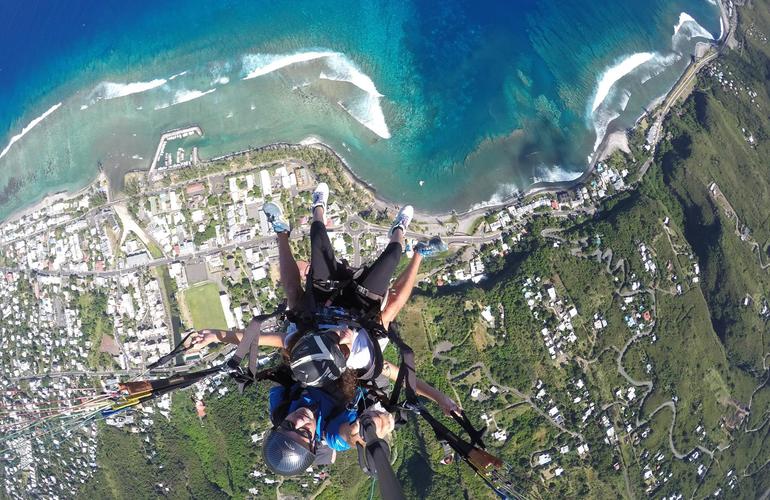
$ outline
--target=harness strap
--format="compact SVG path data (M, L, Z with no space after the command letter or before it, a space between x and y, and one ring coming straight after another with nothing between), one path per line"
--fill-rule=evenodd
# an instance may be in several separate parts
M438 440L450 446L474 471L500 498L509 498L509 495L490 480L494 473L503 466L503 461L471 443L466 442L445 426L424 409L420 408L417 412L432 428ZM473 429L463 411L463 420L455 418L458 423L464 421ZM461 424L467 432L466 424Z
M185 343L189 337L197 332L194 331L190 331L170 352L163 356L153 363L147 366L147 370L152 370L157 368L166 364L179 354L180 354L190 349L190 346L185 347Z
M282 303L274 313L256 316L250 321L238 346L232 357L227 361L226 366L230 371L230 376L237 382L239 393L242 394L244 389L250 384L258 381L257 376L257 364L259 352L259 342L262 326L265 321L283 312L285 305ZM248 354L248 367L246 373L240 366L243 360Z
M371 291L363 286L355 282L352 283L355 284L355 291L366 298L374 301L381 302L384 300L385 296L376 293Z
M221 366L161 379L140 381L125 382L119 384L120 389L125 392L130 396L134 396L146 393L151 393L153 397L157 397L173 390L189 386L217 372L221 371Z
M461 410L459 414L453 412L451 416L463 429L468 434L471 439L471 445L477 445L481 448L487 448L482 440L483 435L486 431L487 427L486 425L479 429L475 428L470 421L464 411Z
M406 401L413 404L418 402L415 388L416 386L416 373L414 355L413 351L401 338L398 332L395 322L392 322L388 330L388 337L396 346L399 350L401 360L397 377L389 403L391 407L397 406L399 401L401 391L404 386Z
M374 360L373 358L374 363L372 375L368 378L373 381L380 376L383 370L384 358L381 347L376 337L369 336L369 339L372 345ZM368 335L368 329L367 332Z

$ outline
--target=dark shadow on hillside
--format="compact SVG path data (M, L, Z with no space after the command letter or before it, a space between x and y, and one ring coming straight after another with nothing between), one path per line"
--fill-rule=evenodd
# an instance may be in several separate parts
M402 463L397 473L399 480L403 486L404 492L407 497L418 498L427 498L428 494L431 490L433 482L433 472L428 458L429 456L423 437L417 424L417 417L411 415L407 425L408 431L416 440L418 452L410 454Z
M474 283L469 281L454 285L440 287L434 292L428 292L419 288L415 288L413 294L428 297L442 297L454 295L464 295L468 293L472 290L481 290L488 293L501 283L508 281L517 274L521 266L539 247L539 242L533 238L527 241L524 247L511 252L504 259L504 263L501 270L496 273L488 273L486 278L478 283Z

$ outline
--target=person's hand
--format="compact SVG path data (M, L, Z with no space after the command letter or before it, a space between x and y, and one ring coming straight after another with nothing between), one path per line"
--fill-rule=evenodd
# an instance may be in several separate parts
M450 416L454 413L455 414L460 415L462 410L460 406L453 400L449 396L444 396L442 400L438 402L441 409L446 416Z
M191 336L188 340L190 353L199 351L210 344L218 341L219 330L204 329L197 332L197 334Z
M384 438L394 430L395 426L395 420L392 414L384 410L371 408L365 411L363 414L370 415L375 425L377 436L381 438Z

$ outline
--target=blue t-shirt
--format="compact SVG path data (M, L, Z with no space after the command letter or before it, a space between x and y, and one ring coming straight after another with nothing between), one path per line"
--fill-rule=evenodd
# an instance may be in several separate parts
M312 387L306 387L298 398L290 403L289 408L290 413L301 407L308 407L317 405L316 420L316 439L323 442L332 449L338 451L347 451L351 446L338 434L342 423L353 423L358 417L357 411L344 408L340 411L340 405L332 396L320 389ZM281 402L287 389L282 386L274 386L269 393L269 409L272 414L275 409Z

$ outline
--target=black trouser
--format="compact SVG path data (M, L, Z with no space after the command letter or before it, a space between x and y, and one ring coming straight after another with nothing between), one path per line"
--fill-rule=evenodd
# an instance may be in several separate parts
M350 269L335 259L333 248L328 236L325 225L319 221L314 221L311 226L310 234L311 242L311 277L314 282L333 281L344 281L350 279ZM357 283L374 293L383 296L387 293L392 276L400 260L402 252L402 245L397 242L391 242L373 264L365 269L361 276L356 279Z

